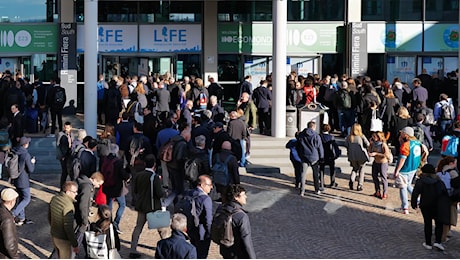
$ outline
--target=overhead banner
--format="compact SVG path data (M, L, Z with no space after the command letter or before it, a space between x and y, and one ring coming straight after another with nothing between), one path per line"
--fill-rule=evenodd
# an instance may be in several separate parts
M458 24L425 24L424 33L425 34L424 41L424 50L427 51L441 52L450 51L458 51L459 31Z
M138 34L137 25L99 25L97 38L98 42L98 52L105 52L129 53L138 51L138 46L137 42ZM84 52L84 45L85 41L84 32L84 25L79 25L77 28L77 52Z
M272 54L272 36L273 32L271 23L249 24L229 24L223 23L218 25L218 52L232 52L258 54ZM290 23L287 26L287 55L311 53L337 53L337 48L338 28L344 24L320 24Z
M369 53L384 53L389 51L394 52L405 52L409 51L418 52L422 51L422 39L423 27L421 23L413 24L401 24L381 23L377 24L371 23L367 23L367 49Z
M180 25L166 24L164 25L139 25L139 44L140 52L174 52L178 53L193 52L202 52L201 29L201 25L197 24L191 25Z
M11 53L12 52L24 52L41 53L45 52L56 53L58 50L57 46L58 32L58 27L56 24L50 25L34 25L12 24L2 24L0 28L0 53L5 52Z

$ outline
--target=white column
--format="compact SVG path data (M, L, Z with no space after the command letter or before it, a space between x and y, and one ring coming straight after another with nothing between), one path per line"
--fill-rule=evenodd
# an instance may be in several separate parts
M282 138L286 137L286 61L286 45L287 17L287 0L273 0L273 59L272 82L273 86L272 115L271 114L272 122L272 136L278 138Z
M96 86L98 69L97 65L98 45L98 0L85 0L84 13L84 33L85 37L84 50L85 50L84 57L84 79L85 83L84 90L84 127L89 135L96 139L97 135L97 90Z

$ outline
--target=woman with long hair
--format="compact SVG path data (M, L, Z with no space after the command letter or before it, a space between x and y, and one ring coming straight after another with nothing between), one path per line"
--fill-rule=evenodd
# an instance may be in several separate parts
M395 96L392 89L390 88L385 88L386 94L382 106L383 112L382 110L383 116L382 115L383 126L383 131L385 135L386 140L390 141L389 140L391 135L391 123L392 119L396 116L396 112L399 108L400 104L398 99Z
M396 116L394 116L392 121L390 121L390 127L391 131L392 141L391 143L396 147L396 154L398 157L399 153L399 148L401 144L400 145L399 138L399 133L404 127L412 125L413 121L411 117L407 108L403 106L400 106L396 114Z
M108 255L110 260L110 255L109 253L111 249L116 249L118 252L120 249L120 240L118 234L114 229L112 222L112 212L110 208L106 205L100 205L97 212L98 216L98 220L94 223L90 224L90 231L94 231L97 235L102 234L106 234L106 242L108 250Z
M369 156L374 158L372 166L372 177L375 189L375 193L372 195L378 198L384 199L388 199L388 180L387 178L388 164L392 155L390 149L386 143L386 139L383 132L373 132L370 144L368 148ZM383 186L383 192L381 192L380 185L380 181L379 177L381 177Z
M364 176L363 167L365 163L369 160L368 154L366 148L370 145L368 140L363 133L361 125L356 122L351 128L350 134L345 140L345 145L347 148L348 160L352 169L349 182L349 186L350 190L353 190L354 184L358 176L358 182L357 191L363 191Z

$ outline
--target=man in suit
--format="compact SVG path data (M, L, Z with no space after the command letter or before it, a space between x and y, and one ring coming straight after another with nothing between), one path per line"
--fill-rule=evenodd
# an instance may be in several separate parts
M269 82L263 79L260 86L254 90L253 95L253 99L257 108L258 126L261 134L268 134L271 127L270 107L270 103L272 99L272 95L271 91L267 87Z
M17 146L19 143L21 137L23 137L24 129L23 120L23 116L21 112L20 113L19 108L17 104L13 104L11 107L11 111L13 115L13 117L10 128L9 129L9 136L13 147Z

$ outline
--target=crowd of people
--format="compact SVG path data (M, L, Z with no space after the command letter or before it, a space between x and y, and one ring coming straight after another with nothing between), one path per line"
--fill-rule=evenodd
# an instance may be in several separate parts
M7 133L8 146L2 147L3 154L18 153L22 172L19 178L9 178L16 188L19 203L8 209L16 226L34 223L25 217L25 209L30 201L30 187L29 174L33 172L36 161L26 152L31 139L23 136L29 122L20 117L25 116L28 111L40 107L38 123L48 118L48 111L52 116L52 124L48 137L56 137L56 158L61 164L60 193L51 199L49 211L52 241L58 258L70 258L78 252L82 243L86 249L84 256L91 257L87 233L106 234L107 255L120 247L118 235L123 233L120 225L126 206L131 205L137 212L136 226L132 232L129 258L140 258L137 248L139 237L146 222L148 213L167 210L172 212L171 226L158 228L161 239L157 247L156 258L206 258L211 244L211 225L213 221L213 201L220 203L220 207L241 209L246 203L246 191L240 184L239 167L245 167L250 153L250 132L257 127L257 107L247 92L242 92L241 98L231 112L227 113L220 105L223 97L223 88L210 77L209 86L205 87L201 78L185 77L183 82L176 82L169 74L160 76L153 82L152 77L136 76L125 79L113 77L107 84L102 76L97 83L98 93L98 121L104 124L103 133L96 137L89 136L84 129L73 129L71 122L62 122L62 108L51 105L59 99L64 104L66 99L65 90L60 94L59 78L54 79L49 86L34 84L33 97L39 100L42 86L48 101L43 108L40 102L23 103L27 82L19 84L3 84L5 93L15 92L19 98L4 113L2 127ZM235 234L233 246L220 245L222 255L227 258L256 258L252 243L249 218L244 210L239 210L232 215ZM194 199L199 221L195 226L190 224L190 215L177 212L176 206L190 193L195 193ZM7 71L2 83L23 81L18 73L14 79ZM46 131L50 123L44 121L41 130ZM112 216L114 201L119 205ZM9 257L10 252L0 252ZM184 241L190 237L191 244ZM251 85L246 91L252 91Z
M140 258L137 248L139 238L150 212L169 210L173 213L170 226L157 228L161 239L157 246L156 258L206 258L210 247L213 220L212 200L221 203L219 207L233 213L234 242L230 247L220 243L220 252L224 258L255 258L249 219L242 207L246 204L246 191L240 184L239 167L245 167L250 157L250 134L256 129L262 134L270 134L272 90L270 74L253 89L251 76L246 76L239 87L239 99L229 114L221 107L224 90L211 76L207 87L201 78L185 76L182 81L177 81L168 73L156 77L136 76L124 78L116 75L107 82L102 74L96 84L98 96L98 122L105 125L103 133L96 137L87 136L85 129L73 130L70 122L62 123L62 112L66 99L65 89L59 86L60 78L53 79L50 85L44 85L37 79L32 84L18 72L15 77L5 71L0 84L5 101L0 128L0 135L7 133L6 144L0 143L3 154L18 153L21 175L11 180L17 191L5 190L2 199L12 224L17 226L34 223L25 217L25 208L30 202L30 189L29 174L34 171L35 159L26 152L31 139L23 136L25 131L34 130L29 125L39 125L41 130L56 137L56 158L61 164L60 193L51 199L49 211L52 241L59 258L71 258L73 253L78 253L83 234L89 231L107 235L108 251L120 248L118 235L123 232L120 225L125 208L130 204L137 212L136 226L132 232L130 258ZM363 191L365 163L373 157L372 176L375 189L373 195L383 200L388 198L388 166L396 157L396 166L393 175L400 191L401 207L398 211L409 215L408 193L412 194L411 207L421 207L426 224L424 228L431 230L431 219L435 218L437 227L435 244L427 234L424 248L435 247L442 250L451 225L457 225L456 202L452 202L432 213L432 209L442 201L451 199L447 194L458 188L456 183L450 181L458 178L456 157L446 156L433 173L426 162L435 141L440 141L455 128L460 134L460 123L455 121L453 102L440 86L422 75L412 80L412 88L396 78L391 85L388 81L373 81L367 76L354 79L345 76L327 76L322 80L316 75L298 76L293 71L287 78L287 104L302 107L321 103L328 109L329 123L320 125L320 133L316 132L318 122L312 121L285 146L291 149L290 157L295 169L295 185L301 196L305 195L307 169L312 168L315 194L320 195L326 187L333 188L339 186L335 179L335 160L342 155L332 132L337 131L345 138L348 159L352 168L349 181L349 190ZM199 219L197 224L190 223L193 216L177 212L175 205L192 196ZM434 192L439 200L427 201L424 186L433 184L431 179L442 180ZM439 91L439 101L432 100L424 84L430 84L430 91ZM22 119L28 116L28 111L38 111L37 121ZM330 183L326 186L324 176L325 167L329 167ZM112 217L114 201L119 205ZM418 179L414 189L412 184L415 175ZM9 257L13 250L1 253ZM51 130L47 121L51 114ZM374 125L380 119L380 128ZM438 225L443 225L440 235ZM444 177L447 171L450 178Z
M348 160L352 169L349 178L349 189L362 192L365 175L364 167L366 163L372 161L371 173L374 186L373 196L383 200L388 198L388 180L393 177L400 196L401 207L394 210L409 215L409 205L414 209L420 208L424 217L425 225L425 241L422 245L427 249L436 248L443 251L448 238L450 227L457 224L457 212L458 196L454 195L460 192L457 163L460 123L457 119L452 99L446 93L456 96L458 90L452 79L457 77L453 71L443 84L436 76L432 77L424 72L412 81L412 87L396 78L391 82L377 80L373 81L367 76L354 79L343 74L340 80L337 75L327 76L321 80L316 75L298 76L293 71L288 78L288 104L300 107L321 103L327 107L329 122L321 125L321 131L316 131L318 122L312 121L290 141L285 146L290 149L290 158L295 171L295 185L301 196L305 196L305 182L308 167L312 167L314 191L319 196L327 186L333 188L339 186L335 181L335 167L333 162L341 155L334 137L330 133L335 130L345 139ZM441 152L443 159L439 161L437 167L427 164L429 153L433 150L435 141L441 143ZM329 185L325 185L323 173L328 165L331 180ZM435 243L431 243L432 219L436 222ZM389 165L395 161L395 170L391 175L388 171ZM437 93L439 100L435 100L433 93Z

